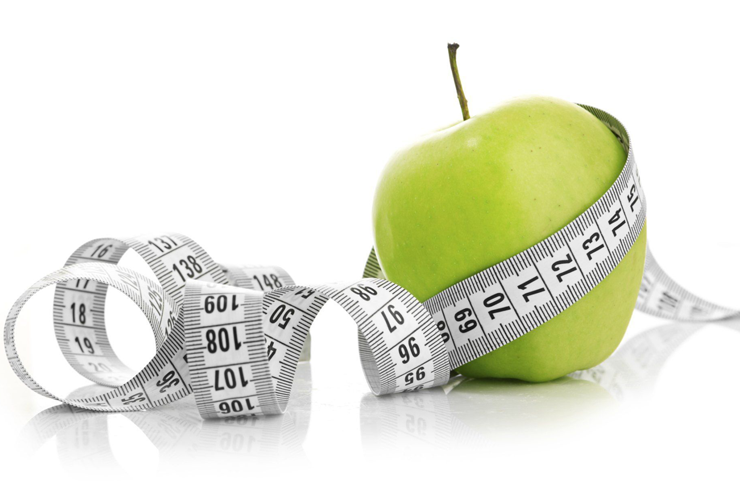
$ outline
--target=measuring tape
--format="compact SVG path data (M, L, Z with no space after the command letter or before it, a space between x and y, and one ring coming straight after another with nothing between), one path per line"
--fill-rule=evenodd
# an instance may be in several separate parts
M597 202L559 231L526 250L444 290L422 304L403 288L385 279L373 250L361 281L300 287L280 267L236 267L219 265L194 241L178 233L122 239L106 238L87 242L74 252L63 268L39 280L15 302L6 320L4 337L7 356L15 373L35 392L83 409L107 411L142 410L164 405L193 393L199 413L204 418L284 413L295 375L313 320L328 300L335 300L357 323L361 363L370 389L377 395L435 387L447 383L451 370L490 352L540 326L585 296L615 268L632 246L645 225L646 204L627 132L618 120L599 109L583 106L612 130L627 151L627 163L613 184ZM56 338L68 363L81 375L112 390L91 396L56 397L34 381L21 362L14 341L16 320L23 306L37 291L55 284L54 319ZM108 286L129 296L143 311L153 331L157 349L155 357L138 373L125 366L113 351L106 334L104 311ZM648 249L637 308L655 316L679 320L708 321L739 316L739 312L710 303L683 289L662 271ZM154 272L157 281L116 265L129 248L139 254Z
M125 417L144 433L131 439L147 440L160 451L160 469L169 467L182 460L183 454L195 456L201 462L213 459L214 454L221 459L250 457L303 456L302 446L310 424L312 378L310 365L298 365L290 410L284 414L267 419L240 415L218 420L201 420L192 395L150 413L123 413ZM109 435L109 419L112 415L60 404L40 412L25 425L17 442L19 455L24 458L30 458L49 440L55 437L62 466L95 466L115 469L120 467L113 451ZM92 385L73 391L75 396L93 395L99 392L98 386Z
M364 395L359 404L359 422L363 448L369 453L384 453L390 446L406 449L419 446L443 449L452 445L476 446L485 444L486 438L500 439L513 420L521 428L520 402L535 399L540 405L530 406L527 418L532 423L538 419L538 411L546 411L552 419L552 401L546 397L553 388L547 384L534 386L505 381L492 384L457 376L444 385L424 392L402 393L378 399L371 395ZM124 413L125 417L143 432L134 438L148 441L160 451L160 471L182 461L184 455L202 461L217 457L220 468L231 463L228 459L286 457L299 458L305 454L302 446L310 424L312 388L310 365L298 365L288 412L270 419L240 416L217 420L202 420L191 396L150 413ZM605 362L593 368L568 374L569 379L559 384L559 395L572 389L585 399L586 406L575 414L585 415L592 411L589 388L597 394L599 404L605 394L586 383L593 382L619 402L629 403L643 398L649 392L666 361L688 339L706 328L705 324L674 322L642 332L628 340ZM56 439L60 460L64 467L92 466L119 469L110 434L110 414L84 410L61 404L38 413L22 429L18 443L18 452L24 457L31 457L52 438ZM497 416L494 427L482 430L476 426L481 409L496 408ZM74 395L95 394L99 389L94 385L75 390ZM736 319L734 325L726 322L721 325L732 330L740 329ZM558 423L567 427L574 417L570 409L567 420ZM135 446L129 450L141 450Z

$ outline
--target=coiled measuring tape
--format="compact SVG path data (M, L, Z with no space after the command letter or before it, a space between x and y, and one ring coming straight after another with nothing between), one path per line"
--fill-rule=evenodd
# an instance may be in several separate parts
M614 132L627 152L627 163L613 184L597 202L559 231L526 250L444 290L422 304L401 287L383 278L375 253L371 252L362 281L314 286L297 286L286 272L277 267L222 267L191 239L177 233L128 239L98 239L83 244L70 258L65 267L41 279L16 300L6 320L4 337L7 356L15 373L35 392L80 408L105 411L143 410L163 405L193 393L202 418L282 413L286 409L297 365L314 318L329 299L336 301L357 323L361 364L372 392L377 395L435 387L447 383L451 370L494 350L536 328L574 304L604 279L626 255L645 225L646 204L628 135L619 121L599 109L583 106ZM25 302L42 288L56 284L54 315L56 337L67 360L77 372L96 383L113 388L95 396L59 398L37 384L23 366L14 343L15 322ZM108 286L120 290L141 307L154 333L158 352L138 374L126 367L117 357L108 340L104 322L105 298ZM739 312L710 303L683 289L662 271L648 250L637 308L653 315L677 320L708 321L738 316ZM157 281L116 265L127 249L133 249L149 264Z

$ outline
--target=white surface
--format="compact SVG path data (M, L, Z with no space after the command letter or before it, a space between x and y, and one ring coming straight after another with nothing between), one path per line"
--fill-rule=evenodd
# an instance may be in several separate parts
M74 248L92 237L167 229L189 234L221 262L279 263L300 282L314 283L358 277L371 240L369 213L376 179L389 155L404 143L460 118L444 43L460 42L459 63L472 114L519 94L540 93L594 105L618 116L630 130L649 203L649 232L652 249L668 272L697 293L731 306L739 306L740 234L737 225L739 164L735 148L740 78L734 61L739 38L733 13L725 4L662 8L627 2L598 5L592 2L398 4L378 2L366 7L319 3L111 2L4 2L0 7L0 159L2 170L3 268L0 307L4 314L26 286L59 266ZM64 490L112 477L112 489L142 489L146 483L192 486L221 482L237 487L290 484L347 490L515 488L611 490L678 487L717 490L734 482L740 411L738 325L702 327L671 352L661 348L692 331L636 314L622 349L604 365L603 378L613 375L619 385L564 380L540 386L506 382L457 385L449 391L386 399L370 397L361 373L351 322L337 307L329 307L316 324L311 375L287 417L233 424L199 422L191 412L44 419L39 413L55 404L26 390L4 363L0 365L0 454L3 484L34 486L58 483ZM26 350L33 344L33 364L47 380L77 386L52 341L50 292L25 311ZM154 351L140 313L111 296L112 340L127 363L141 366ZM214 212L215 204L231 206L230 213Z

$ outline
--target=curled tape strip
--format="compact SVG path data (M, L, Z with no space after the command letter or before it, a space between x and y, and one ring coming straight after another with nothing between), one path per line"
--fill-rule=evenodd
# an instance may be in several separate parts
M198 244L183 235L171 234L123 239L99 239L84 244L71 256L65 267L34 284L15 302L6 320L4 337L7 356L16 374L35 392L80 408L107 411L142 410L166 404L193 393L202 418L283 413L286 409L296 369L316 315L329 299L338 303L357 323L361 362L370 388L377 395L441 386L448 381L451 370L496 349L545 323L583 297L611 272L631 248L645 225L646 204L627 132L618 120L599 109L583 106L612 130L629 154L622 172L603 196L576 219L550 237L520 253L458 283L420 304L409 292L385 279L373 251L369 258L361 282L297 287L288 274L278 267L221 267ZM81 375L112 390L91 396L59 398L34 382L19 358L14 341L15 322L25 302L39 290L55 284L54 315L56 337L67 361ZM123 292L142 309L154 333L157 351L155 356L138 374L125 366L117 357L108 340L104 320L105 299L108 286ZM649 250L637 308L656 316L678 320L707 321L739 316L739 312L702 300L676 284L660 269ZM127 249L134 249L150 266L158 281L116 265Z

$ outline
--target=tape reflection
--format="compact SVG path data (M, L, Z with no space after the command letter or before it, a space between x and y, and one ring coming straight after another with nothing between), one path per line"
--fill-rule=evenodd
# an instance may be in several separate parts
M570 374L570 377L599 384L619 400L628 401L646 397L651 392L660 371L673 352L689 338L704 328L706 324L673 323L648 330L626 341L612 356L599 366Z
M154 448L158 454L159 472L172 468L181 468L195 459L200 464L228 465L232 461L243 461L244 457L265 458L290 457L299 461L305 456L302 446L308 429L311 409L311 373L309 364L299 364L288 412L282 415L252 418L242 416L217 420L203 420L200 416L192 396L152 411L114 414L85 411L65 405L56 406L39 413L27 423L20 436L19 445L26 454L33 455L46 443L56 437L56 452L63 467L69 470L101 470L107 475L126 472L122 465L127 455L140 453L148 448ZM100 392L99 386L88 386L73 392L77 396ZM125 434L122 440L111 430ZM131 431L129 424L134 424L136 432ZM114 447L121 440L124 445Z
M361 442L366 451L428 449L450 450L459 447L490 446L491 441L511 439L526 441L527 435L546 436L553 433L566 434L575 427L581 427L595 416L597 420L618 407L621 402L632 402L649 396L661 369L674 351L704 327L691 324L669 324L645 331L627 340L614 355L601 365L549 383L537 384L503 380L479 380L455 377L445 386L418 392L377 397L367 394L360 403ZM151 448L158 457L158 472L174 469L186 464L212 464L216 467L236 463L244 467L243 457L274 459L288 457L299 462L306 459L303 449L311 412L311 377L309 364L300 364L288 413L279 416L202 421L191 398L148 412L114 414L96 413L63 406L56 406L38 414L25 426L20 441L27 454L35 454L55 437L55 451L63 467L70 470L96 468L109 474L127 472L125 456ZM721 323L740 332L740 320ZM122 447L116 438L122 429L128 441ZM98 389L86 387L77 392L93 392Z

